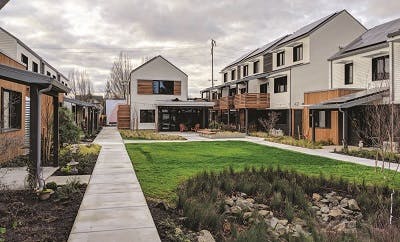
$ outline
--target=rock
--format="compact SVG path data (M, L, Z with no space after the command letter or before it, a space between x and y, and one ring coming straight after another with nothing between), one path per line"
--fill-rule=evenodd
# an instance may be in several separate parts
M317 216L321 216L322 214L322 213L319 209L316 213Z
M345 208L344 207L340 207L340 208L345 214L349 214L349 215L353 214L353 211Z
M321 200L322 196L317 193L313 193L312 195L312 199L315 201L317 201L317 202Z
M355 199L352 199L348 200L348 205L349 209L354 210L355 210L359 211L360 209L356 200Z
M292 222L292 224L296 225L305 226L307 225L306 221L297 217L295 217Z
M246 220L247 220L252 216L252 212L245 212L243 215L243 219Z
M162 202L158 202L155 207L165 211L169 208L168 207L165 203L161 201Z
M270 211L264 210L260 210L259 212L258 210L258 215L262 216L263 217L267 217L272 213Z
M225 199L225 204L226 204L232 207L234 204L234 202L232 198L229 198Z
M321 207L320 211L323 213L327 214L328 212L329 214L329 208L326 206L322 207Z
M286 233L286 227L283 225L278 223L275 228L275 230L278 234L282 235Z
M224 233L230 233L231 231L231 224L227 221L226 220L223 224L223 229Z
M301 225L297 224L296 226L295 224L295 232L300 235L305 235L308 233L304 231Z
M350 221L348 222L346 227L349 229L355 229L357 224L357 222L353 220L354 221Z
M344 232L346 228L347 221L344 221L342 222L337 225L333 227L333 230L337 232Z
M329 222L330 218L328 214L322 214L322 220L325 222Z
M183 234L183 232L180 228L176 227L175 230L175 235L179 235L178 236Z
M255 200L251 198L247 198L246 200L248 203L252 204L256 201Z
M240 193L240 196L243 197L247 197L247 194L245 193Z
M202 230L199 232L199 236L197 236L197 238L198 242L215 242L215 240L212 235L208 230Z
M312 206L311 209L315 212L321 209L317 206Z
M280 224L284 226L286 226L288 224L288 220L284 219L280 220L278 220L278 224Z
M329 203L329 200L325 198L321 200L320 201L320 202L325 203Z
M265 210L268 209L268 206L264 204L257 204L254 206L261 210Z
M336 195L336 192L333 191L331 192L327 194L326 193L326 197L330 196L331 197Z
M336 218L337 217L341 215L342 215L343 211L342 213L342 210L338 209L333 209L329 211L329 216Z
M348 203L349 199L347 198L343 198L340 202L340 206L345 207L349 206L348 205Z
M269 221L269 225L273 228L275 228L277 225L279 220L275 217L272 217Z
M234 214L238 214L241 213L242 210L241 207L238 206L234 206L230 208L230 213Z

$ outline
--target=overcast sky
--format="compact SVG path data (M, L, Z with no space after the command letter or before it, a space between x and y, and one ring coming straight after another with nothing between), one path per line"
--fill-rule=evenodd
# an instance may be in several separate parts
M210 39L214 38L218 44L215 50L215 75L221 80L219 72L224 66L246 52L263 45L285 34L291 33L304 25L337 11L346 9L368 28L400 17L400 0L361 0L357 1L341 0L334 1L330 0L281 0L277 1L257 0L176 0L172 1L158 0L70 0L66 1L44 0L11 0L0 12L0 25L19 38L65 75L74 68L85 69L89 72L97 93L102 93L113 61L122 50L133 59L134 66L141 64L145 58L161 54L189 75L189 91L191 96L199 96L200 89L210 86L211 72Z

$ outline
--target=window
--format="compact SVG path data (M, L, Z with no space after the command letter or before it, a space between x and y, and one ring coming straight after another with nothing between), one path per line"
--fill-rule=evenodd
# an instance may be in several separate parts
M260 93L268 93L268 88L269 84L268 86L269 83L264 83L266 84L261 84L260 87Z
M48 75L46 76L51 76L51 74L48 70L46 74Z
M353 63L348 63L347 65L346 63L344 67L345 71L345 82L346 86L348 84L353 84Z
M295 46L293 49L293 62L299 61L303 59L303 45L301 44L302 45Z
M241 94L245 94L246 92L246 88L241 88L240 91Z
M155 110L140 110L140 123L155 123Z
M375 58L372 59L372 81L385 80L389 79L389 55Z
M282 125L288 124L288 115L289 111L287 110L275 110L277 111L273 111L278 115L278 119L276 123L276 124L281 125Z
M330 128L331 126L331 111L327 110L323 110L325 111L315 111L315 115L314 120L315 127L322 128ZM312 112L310 109L309 116L309 127L312 127Z
M229 89L229 96L235 96L237 92L237 89L235 88L231 88L233 89Z
M253 64L253 73L258 73L259 71L259 61L255 61Z
M174 95L174 81L166 81L156 80L154 81L153 82L153 94Z
M38 73L38 64L36 62L32 61L32 71Z
M248 75L248 65L244 65L246 66L243 66L243 77L249 76Z
M26 66L26 70L28 70L28 57L23 54L21 54L21 62L25 64Z
M12 91L10 90L2 89L1 94L1 122L0 122L2 131L3 130L16 129L21 129L22 106L22 94L19 92Z
M228 77L228 73L224 73L223 78L225 83L226 81L227 83Z
M236 76L236 72L237 71L233 70L231 72L231 80L235 80L236 79L235 74Z
M275 78L274 81L274 93L280 93L287 92L287 76L285 76L283 77Z
M277 54L277 66L281 66L285 64L285 52L283 51L278 53Z

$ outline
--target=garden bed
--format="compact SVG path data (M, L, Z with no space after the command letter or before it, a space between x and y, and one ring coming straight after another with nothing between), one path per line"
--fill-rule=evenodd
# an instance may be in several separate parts
M351 156L369 159L377 160L382 161L384 156L384 158L385 162L390 162L399 163L400 161L400 154L396 153L394 154L389 152L385 152L385 154L383 157L380 151L376 150L372 150L355 148L352 149L348 148L350 149L346 149L334 150L334 153L343 154Z
M184 182L178 189L178 199L176 206L168 207L164 203L147 200L162 241L196 241L202 238L212 236L218 241L348 241L400 241L399 216L400 196L395 196L393 213L395 219L393 225L388 225L388 213L390 205L390 196L391 190L386 187L373 187L352 184L342 180L311 177L292 172L269 168L270 169L246 169L241 172L235 172L231 169L225 170L221 173L202 173Z
M216 139L235 138L245 138L246 136L246 134L245 133L237 132L223 131L219 131L211 132L213 131L207 132L203 132L199 131L199 136L211 139Z
M137 131L127 130L120 130L120 133L123 139L130 140L185 140L187 139L179 135L165 134L161 134L151 130L141 130Z
M70 232L81 203L86 187L86 185L72 184L57 188L59 189L52 195L50 199L44 201L40 201L35 193L29 190L17 191L2 191L0 198L0 241L67 241Z
M322 149L324 145L325 146L332 145L332 141L326 141L322 142L322 141L313 142L309 140L305 139L296 139L290 136L272 136L265 132L252 132L254 133L250 133L250 135L256 137L265 138L266 141L278 143L295 146L312 149Z

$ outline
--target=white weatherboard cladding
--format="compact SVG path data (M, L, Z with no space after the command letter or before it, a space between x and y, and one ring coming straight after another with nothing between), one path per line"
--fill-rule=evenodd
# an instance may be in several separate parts
M264 72L263 68L264 64L264 60L263 55L258 55L247 60L239 63L221 73L222 83L224 79L224 73L227 73L227 81L232 81L231 71L234 70L236 70L235 78L234 80L245 77L243 75L243 66L248 65L248 76L249 76L262 73ZM254 62L257 62L255 61L259 61L259 71L256 73L254 73ZM240 67L240 77L238 77L237 69L239 65Z
M393 58L394 60L394 74L393 72L394 78L394 99L395 103L400 103L400 43L398 42L393 42L394 54Z
M131 78L131 120L140 120L140 110L156 110L156 121L157 117L156 102L163 101L170 101L176 98L185 102L188 98L188 77L182 72L175 67L167 61L161 57L156 57L155 59L149 62L133 72L132 71ZM137 94L137 80L160 80L181 81L181 95L141 95ZM139 121L138 126L139 129L156 129L156 123L140 123ZM132 129L134 124L131 121Z
M359 54L346 57L333 61L332 66L332 88L363 88L368 89L376 87L386 86L389 84L389 80L383 81L372 81L372 57L369 56L383 56L389 54L389 47L385 47L377 50L366 52ZM345 85L344 78L344 66L343 62L353 62L353 84Z
M28 70L33 71L33 66L32 61L33 61L38 64L38 72L40 72L40 59L38 58L34 55L28 50L19 44L17 44L17 48L16 59L17 60L21 62L21 54L23 54L28 57Z
M20 58L17 58L17 41L7 33L0 29L0 49L3 53L16 60L20 60Z
M294 65L303 63L307 63L310 62L310 37L306 37L299 40L292 42L291 42L284 46L280 47L275 50L274 49L273 58L273 70L277 70ZM302 44L303 44L303 59L299 61L293 62L293 46L287 46L294 43L296 43L296 46ZM282 52L280 51L285 51L285 55L284 59L285 59L284 63L285 64L278 67L277 64L277 53Z

